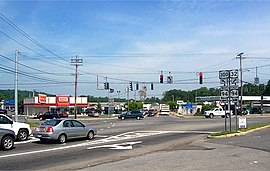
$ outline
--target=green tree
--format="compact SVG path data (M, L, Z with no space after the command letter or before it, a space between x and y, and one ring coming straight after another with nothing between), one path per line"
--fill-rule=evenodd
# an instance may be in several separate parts
M265 91L264 89L263 95L268 96L270 95L270 79L265 87Z
M129 110L139 110L143 109L143 103L141 102L133 101L129 103Z
M166 104L170 106L170 110L174 110L177 109L178 106L176 101L170 101L166 103Z

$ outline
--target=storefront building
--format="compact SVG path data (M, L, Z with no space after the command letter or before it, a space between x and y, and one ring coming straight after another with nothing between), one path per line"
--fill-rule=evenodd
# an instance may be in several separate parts
M24 113L27 115L34 115L40 113L44 113L48 111L54 111L60 113L67 113L72 114L74 113L75 99L74 97L71 97L67 95L57 95L54 97L49 97L43 94L38 94L40 95L30 98L25 98L23 102L24 108ZM76 99L76 103L77 113L82 113L83 109L88 107L88 104L87 97L77 97Z

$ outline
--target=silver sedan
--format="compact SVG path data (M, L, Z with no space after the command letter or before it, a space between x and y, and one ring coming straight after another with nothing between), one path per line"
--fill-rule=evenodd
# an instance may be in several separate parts
M35 127L33 133L34 137L38 138L42 141L51 140L56 140L60 143L64 143L69 139L82 138L93 139L97 132L95 128L89 126L85 126L84 124L77 120L69 119L57 118L59 119L52 119L47 121L43 123L39 126Z

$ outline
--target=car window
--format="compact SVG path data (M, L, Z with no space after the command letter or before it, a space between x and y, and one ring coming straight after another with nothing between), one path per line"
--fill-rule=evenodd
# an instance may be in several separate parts
M77 127L84 127L84 125L83 124L79 122L74 120L75 121L72 121L74 126Z
M11 121L7 118L3 116L0 116L0 124L11 124Z
M61 121L62 120L58 120L52 119L53 120L49 120L41 124L42 125L47 125L54 126L58 125Z
M69 120L68 120L63 123L63 127L74 127L73 123Z

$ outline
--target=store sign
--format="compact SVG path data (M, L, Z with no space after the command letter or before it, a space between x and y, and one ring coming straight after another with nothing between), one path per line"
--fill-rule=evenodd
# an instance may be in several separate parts
M48 97L44 94L38 94L38 102L41 103L46 103L46 98Z
M69 106L70 105L69 96L56 96L56 105L59 106Z

